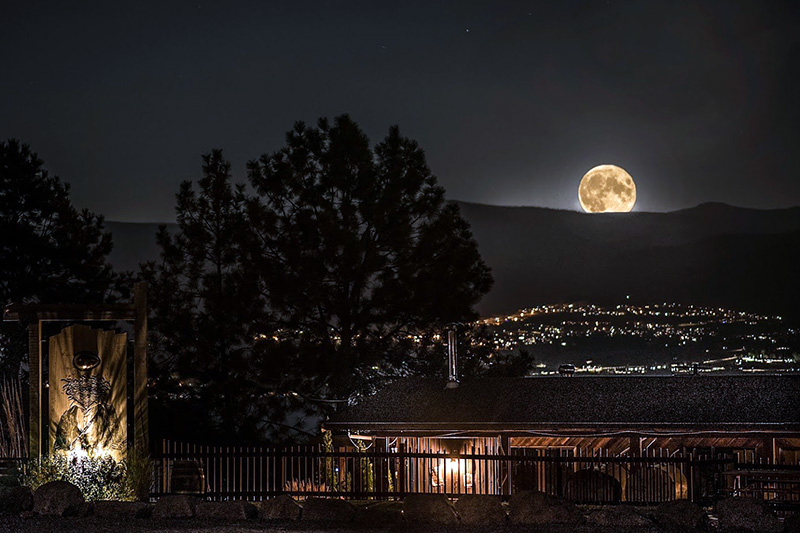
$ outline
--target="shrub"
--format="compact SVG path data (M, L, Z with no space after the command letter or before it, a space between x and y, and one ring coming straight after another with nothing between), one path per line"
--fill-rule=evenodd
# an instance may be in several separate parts
M152 471L150 460L132 453L128 460L118 462L110 456L95 457L87 456L67 455L58 453L30 462L20 482L33 490L50 481L61 480L69 482L79 487L87 501L108 500L132 501L138 499L145 499L149 493Z
M143 501L148 501L153 479L153 464L149 456L140 453L136 451L129 451L125 462L126 470L126 481L128 490L134 500Z

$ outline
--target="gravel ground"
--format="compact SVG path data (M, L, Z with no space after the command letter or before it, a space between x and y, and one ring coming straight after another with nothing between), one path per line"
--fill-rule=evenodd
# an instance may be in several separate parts
M616 529L601 529L591 526L510 527L505 529L480 529L476 528L396 525L384 528L354 527L323 527L311 524L294 524L277 525L250 521L234 523L224 522L201 521L192 519L176 520L131 519L120 523L120 520L93 517L77 518L0 516L0 532L36 533L63 532L98 533L183 533L189 532L212 533L263 533L267 532L296 533L322 533L327 532L340 533L352 531L359 533L399 533L403 532L424 533L518 533L653 533L660 531L656 528Z

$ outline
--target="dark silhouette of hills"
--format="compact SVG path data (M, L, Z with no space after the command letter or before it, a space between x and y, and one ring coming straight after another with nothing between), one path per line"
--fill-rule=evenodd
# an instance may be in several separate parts
M703 204L693 208L667 213L636 213L593 215L570 211L528 207L503 207L461 203L462 214L471 224L482 255L493 270L496 285L481 303L480 309L483 314L506 312L539 303L589 301L606 304L622 303L629 294L633 303L674 302L724 306L757 312L795 314L799 292L796 273L800 252L800 207L774 210L745 209L717 203Z
M504 207L459 202L462 214L469 221L483 257L493 270L496 285L478 306L483 315L509 312L538 304L574 301L589 301L609 305L623 302L629 294L631 303L675 302L719 306L798 318L798 300L800 293L797 272L800 261L800 207L770 210L746 209L719 203L707 203L688 209L666 213L636 213L593 215L570 211L531 207ZM115 247L110 259L115 268L136 270L140 262L159 257L154 235L158 224L139 224L108 222L107 227L114 234Z

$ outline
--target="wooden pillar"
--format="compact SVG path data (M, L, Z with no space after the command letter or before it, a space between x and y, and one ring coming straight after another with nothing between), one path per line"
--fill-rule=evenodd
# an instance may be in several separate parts
M147 284L143 282L137 282L134 288L134 304L135 310L134 333L134 389L133 393L134 409L134 449L142 455L148 455L149 451L147 371Z
M630 435L630 450L629 455L631 456L638 457L642 455L642 438L638 435Z
M774 438L765 438L762 442L760 457L761 461L763 461L769 464L775 464L776 455L775 453L776 443Z
M41 405L41 368L42 362L41 339L42 330L41 322L37 319L28 325L29 347L28 345L29 368L29 459L39 459L41 451L41 431L42 421L41 414L42 410Z
M511 481L512 465L510 460L506 461L501 461L500 467L500 478L502 482L501 489L501 497L507 497L511 495ZM500 438L501 453L507 456L510 455L509 437L505 435L501 435Z
M406 472L406 458L405 460L406 444L403 442L398 442L398 460L397 483L397 490L400 499L404 499L406 492L406 485L407 481Z

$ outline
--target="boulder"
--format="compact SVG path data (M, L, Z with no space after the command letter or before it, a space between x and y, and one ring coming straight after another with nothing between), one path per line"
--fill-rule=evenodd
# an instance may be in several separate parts
M462 524L473 526L505 526L507 519L506 512L502 505L500 498L496 496L486 495L461 495L455 503L455 510L460 518Z
M653 513L653 518L658 525L664 529L687 531L702 529L706 529L708 524L708 516L699 506L687 500L672 500L658 505Z
M522 491L511 496L509 518L511 524L518 525L568 524L573 525L584 523L584 517L578 508L569 501L537 491Z
M596 469L582 469L573 473L566 481L564 496L571 501L578 502L605 503L618 503L621 499L622 492L621 483L613 477Z
M403 503L403 512L406 523L426 523L433 524L454 525L459 523L458 516L446 496L442 494L412 494L404 498Z
M356 507L348 501L334 498L308 498L304 503L301 518L304 521L348 523L354 520L356 513Z
M244 520L256 518L258 514L258 509L251 503L244 501L201 501L196 504L195 509L195 517L204 519L237 520Z
M21 486L5 487L0 488L0 514L18 514L25 511L29 511L33 509L33 493L29 487Z
M93 502L85 502L69 507L64 511L63 516L68 517L85 517L93 515L94 511L94 506Z
M195 513L196 502L195 498L185 495L167 495L159 498L153 510L152 517L158 519L191 518Z
M653 522L630 507L621 505L619 506L610 506L590 511L587 516L587 522L593 526L607 528L613 530L620 528L640 528L653 526Z
M61 516L71 508L76 508L85 501L82 492L77 486L65 481L52 481L41 486L33 493L34 499L33 511L41 515L52 515Z
M764 504L752 498L734 497L720 500L716 505L716 512L718 516L720 531L756 531L760 533L782 533L783 525L777 517L768 511Z
M641 464L637 467L633 467L625 482L625 499L630 502L645 501L670 501L684 497L688 492L683 479L678 473L663 466Z
M403 521L403 503L398 501L385 501L381 502L373 503L358 508L356 515L355 521L358 525L367 526L381 526L398 524Z
M295 521L300 519L302 508L290 495L282 495L266 500L261 503L259 514L259 519L265 521L280 520Z
M101 500L94 503L94 515L98 517L109 518L144 518L149 517L152 512L151 506L146 503L142 502L114 501Z

